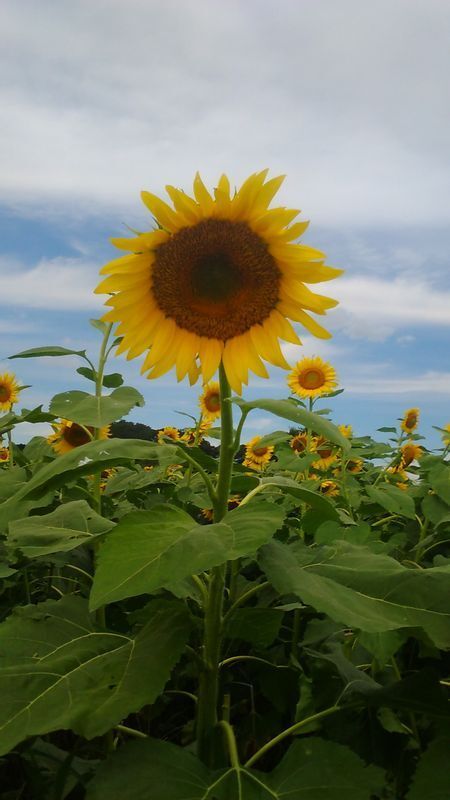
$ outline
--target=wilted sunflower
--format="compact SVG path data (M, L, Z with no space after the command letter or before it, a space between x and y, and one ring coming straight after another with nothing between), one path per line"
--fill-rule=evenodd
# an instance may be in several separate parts
M323 471L327 470L337 459L338 453L331 443L323 437L315 437L313 440L317 454L320 458L313 462L312 466L316 469Z
M165 427L158 432L157 438L158 444L164 444L166 438L170 438L174 441L179 441L181 437L180 436L180 432L177 428L168 426L169 427Z
M199 399L199 405L204 417L208 419L213 420L219 417L221 412L220 403L220 387L218 382L213 381L205 385L203 392Z
M232 388L240 394L242 383L247 383L249 369L261 377L269 377L262 359L282 368L290 369L279 346L279 338L298 344L299 339L288 319L301 323L311 334L327 339L331 335L310 316L310 312L321 315L338 303L334 300L314 293L305 286L336 278L343 271L324 266L324 254L308 246L292 243L306 230L307 222L291 224L300 212L282 207L268 208L285 176L276 177L266 181L268 169L249 177L235 193L231 192L228 178L224 174L211 195L197 173L193 185L194 198L171 186L165 187L174 207L148 192L142 192L142 200L156 220L159 228L133 237L113 239L113 244L129 253L104 266L100 272L109 276L97 287L96 292L114 294L105 303L113 308L103 317L107 321L119 323L116 333L124 337L116 353L127 352L127 358L133 358L147 352L142 368L149 378L157 378L175 366L178 380L189 374L191 382L196 382L200 367L204 383L210 380L222 362Z
M274 446L260 445L259 444L262 438L261 436L254 436L245 446L245 458L243 462L244 466L247 466L255 470L262 470L264 466L268 464L272 457L274 450Z
M419 408L412 408L405 411L401 424L401 428L404 432L409 433L413 432L417 428L418 424L419 412Z
M293 393L304 398L311 398L326 394L334 390L337 385L336 373L333 367L327 362L323 361L319 356L314 357L305 357L300 360L289 374L287 378L287 382Z
M47 437L47 440L58 454L63 454L68 452L91 441L94 435L95 429L90 426L82 426L74 422L62 418L59 423L52 423L54 433ZM99 435L99 439L106 439L110 434L110 425L100 428Z
M20 386L16 379L15 375L11 373L0 374L0 411L9 411L11 406L17 402L19 398Z
M399 469L403 469L411 464L414 460L418 460L422 456L423 452L422 448L411 442L409 442L401 447L401 459Z

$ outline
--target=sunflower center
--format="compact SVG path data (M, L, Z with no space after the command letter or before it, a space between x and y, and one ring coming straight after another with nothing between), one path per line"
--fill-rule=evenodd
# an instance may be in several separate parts
M198 335L225 341L246 332L254 325L262 323L277 305L281 273L265 242L244 223L227 220L206 219L195 225L181 229L156 250L152 276L152 292L159 307L167 317L174 319L177 326Z
M1 384L0 389L0 402L6 402L10 399L11 395L11 393L8 387Z
M303 452L306 448L306 437L300 436L298 436L293 439L291 444L294 451L299 452Z
M208 411L212 413L215 413L220 410L220 394L209 394L205 399L205 405Z
M65 427L63 434L63 439L73 447L77 447L85 444L91 441L90 433L92 434L94 430L92 427L86 426L87 430L86 430L75 422L69 427Z
M411 428L415 427L415 426L417 422L417 415L415 414L409 414L406 420L406 427Z
M308 369L303 372L299 377L299 381L302 387L308 389L315 389L319 388L323 385L325 381L323 373L319 370L315 369Z
M253 455L257 457L262 457L266 455L268 451L268 447L262 447L258 448L253 448Z

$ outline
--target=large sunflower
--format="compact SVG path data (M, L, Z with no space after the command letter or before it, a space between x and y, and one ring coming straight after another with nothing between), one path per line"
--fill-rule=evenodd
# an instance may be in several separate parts
M306 398L316 397L333 391L337 385L336 374L335 370L329 363L324 361L318 356L314 357L305 357L298 362L288 376L287 382L292 392L301 397Z
M299 339L288 319L301 323L311 334L327 339L331 335L310 316L310 312L322 315L338 302L314 293L304 284L328 281L343 272L324 265L324 254L308 246L292 243L305 231L308 222L290 224L300 212L282 207L268 208L283 180L283 176L266 181L268 169L250 176L233 195L227 176L222 176L213 194L208 191L197 172L193 186L194 198L171 186L165 187L174 207L148 192L142 192L142 199L156 220L159 229L139 234L133 238L112 239L114 245L130 253L103 266L101 273L110 275L97 286L96 292L113 294L105 303L113 308L103 317L107 321L119 323L117 333L124 337L117 352L127 352L127 359L147 353L141 370L150 378L159 377L175 366L178 380L188 374L192 384L201 370L204 383L209 381L222 361L231 387L239 394L250 370L260 376L269 377L263 360L286 369L290 368L280 349L279 338L298 344Z
M92 440L94 433L94 428L90 426L82 426L74 422L62 418L59 423L51 423L55 432L46 439L52 446L56 453L63 454L68 452L75 448L88 443ZM110 425L100 428L99 439L106 439L110 434Z
M9 411L12 405L16 403L19 398L20 386L13 373L4 373L0 375L0 411Z

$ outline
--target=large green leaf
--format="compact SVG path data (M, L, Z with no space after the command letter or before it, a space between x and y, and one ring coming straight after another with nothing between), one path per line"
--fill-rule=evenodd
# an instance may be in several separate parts
M281 476L275 476L262 479L261 483L268 488L272 486L295 497L302 502L321 512L323 520L328 520L339 521L340 517L335 507L322 495L309 489L304 488L296 481L290 478Z
M50 404L50 412L56 416L68 419L82 425L100 428L126 415L134 406L143 406L145 402L143 396L133 387L122 386L112 391L110 395L100 397L81 391L70 391L55 395Z
M133 460L145 461L167 457L175 458L176 447L169 445L161 446L151 442L137 439L110 439L90 442L62 455L45 465L28 480L20 486L16 492L0 504L0 530L13 519L25 516L29 509L39 505L38 499L48 491L65 485L81 476L94 473L118 465L124 465Z
M195 523L188 513L174 506L168 505L154 506L151 511L136 511L122 519L100 549L98 555L98 565L92 589L90 604L92 609L128 597L151 592L180 581L189 576L242 556L255 553L260 546L268 541L282 523L285 513L277 506L261 501L250 506L235 510L227 514L221 523L204 526Z
M375 633L390 630L418 627L423 628L438 647L450 646L450 601L448 592L450 572L450 567L439 567L420 570L407 568L386 555L375 554L368 549L336 541L335 546L310 549L299 542L294 547L275 542L270 542L261 552L260 563L277 591L283 594L296 594L302 601L327 614L336 621L364 631Z
M351 446L349 440L344 437L337 427L330 422L319 415L308 411L298 406L289 400L273 400L259 399L249 402L238 399L233 400L244 412L248 412L254 409L260 409L271 413L277 416L291 421L324 437L329 441L339 446L345 451L349 451Z
M383 786L383 772L376 767L367 766L347 747L317 738L294 742L281 762L271 774L254 770L231 768L212 773L197 758L187 751L166 742L150 739L129 744L111 757L101 766L88 788L87 800L148 800L235 800L324 800L367 800Z
M450 746L450 737L443 735L432 741L425 753L420 758L412 783L410 790L407 795L407 800L447 800L450 796L450 772L446 767Z
M393 485L386 484L378 487L370 486L366 486L366 493L370 499L391 513L406 517L412 519L415 517L415 508L413 498L406 492Z
M67 596L58 601L48 601L37 606L27 606L12 615L0 628L0 655L5 654L0 671L0 688L2 699L0 714L0 754L4 754L28 736L41 735L54 730L69 728L87 738L99 736L133 712L154 701L162 691L172 668L180 656L190 631L190 622L185 607L176 601L154 601L150 606L150 619L135 637L94 629L84 600L74 596Z
M0 435L4 434L13 429L17 425L24 422L32 423L45 422L50 422L54 420L54 415L42 411L42 405L41 405L33 409L22 409L20 415L12 412L0 416Z
M32 516L14 521L9 524L9 534L7 538L7 544L12 551L19 549L27 558L32 558L58 552L70 551L82 544L90 541L112 529L115 524L97 514L86 501L80 500L63 504L54 511L46 515Z

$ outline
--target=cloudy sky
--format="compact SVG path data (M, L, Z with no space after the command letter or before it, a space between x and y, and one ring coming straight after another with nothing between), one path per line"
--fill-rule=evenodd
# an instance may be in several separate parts
M3 0L0 29L1 122L0 127L0 372L12 367L27 385L26 406L46 402L56 392L85 386L72 359L7 362L8 354L44 343L96 350L99 342L87 319L101 314L101 301L92 294L100 265L115 256L108 237L127 234L125 224L143 230L151 221L138 196L143 187L157 194L169 183L188 190L197 168L212 186L224 170L235 184L262 167L288 176L280 193L280 203L301 209L311 224L304 241L326 251L329 264L346 270L329 292L341 302L326 320L334 338L326 343L305 336L303 349L288 345L285 351L292 363L304 354L320 354L335 364L345 393L334 401L334 421L353 424L360 435L393 423L407 407L418 405L422 411L422 430L435 447L439 441L431 426L450 422L450 230L450 109L448 83L450 68L450 4L439 0L230 0L80 0L72 4L49 0ZM176 411L194 411L198 392L168 376L151 383L139 377L139 362L117 362L129 383L142 390L148 403L131 416L155 426L181 423ZM248 398L286 396L284 372L273 368L270 381L255 379L245 393ZM275 421L262 414L251 422L248 434L271 430Z

